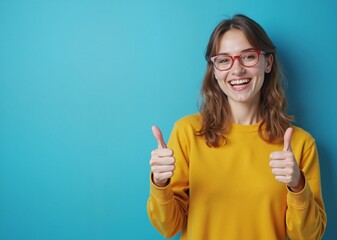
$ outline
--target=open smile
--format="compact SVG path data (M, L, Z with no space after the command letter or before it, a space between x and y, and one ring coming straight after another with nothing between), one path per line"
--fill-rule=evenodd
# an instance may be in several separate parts
M245 79L240 79L232 80L228 82L232 87L238 86L242 86L246 85L250 83L251 79L247 78Z

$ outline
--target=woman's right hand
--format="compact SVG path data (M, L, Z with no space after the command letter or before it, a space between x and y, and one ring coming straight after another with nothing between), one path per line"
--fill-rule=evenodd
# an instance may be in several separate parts
M167 147L163 139L162 133L161 132L159 128L153 125L152 130L153 134L156 139L158 143L158 148L152 151L151 154L151 158L150 163L152 174L152 179L155 185L159 187L165 187L168 183L170 178L173 176L175 167L174 162L175 164L175 159L173 156L173 150L168 148Z

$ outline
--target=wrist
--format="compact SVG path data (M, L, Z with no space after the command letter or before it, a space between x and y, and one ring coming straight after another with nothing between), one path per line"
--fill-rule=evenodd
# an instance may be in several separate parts
M153 181L154 183L157 187L166 187L168 184L168 180L164 181L166 182L159 182Z
M169 183L169 179L167 179L164 181L156 181L154 178L153 173L151 173L151 179L154 185L156 185L158 187L166 187Z
M299 181L297 185L298 186L292 187L288 186L288 187L292 192L296 193L300 192L304 189L305 185L305 180L303 175L301 171L300 173L300 176Z

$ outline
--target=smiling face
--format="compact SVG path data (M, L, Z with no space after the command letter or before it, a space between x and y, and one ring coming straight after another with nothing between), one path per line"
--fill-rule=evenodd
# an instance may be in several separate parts
M236 57L232 67L228 70L220 71L214 67L214 73L220 87L227 97L229 104L233 107L236 103L251 104L258 104L260 97L260 91L264 81L265 72L266 73L270 72L273 61L273 55L265 56L262 52L258 63L252 67L243 67ZM223 35L220 41L219 50L217 54L227 54L233 56L239 55L247 50L256 49L250 43L242 31L237 29L231 29Z

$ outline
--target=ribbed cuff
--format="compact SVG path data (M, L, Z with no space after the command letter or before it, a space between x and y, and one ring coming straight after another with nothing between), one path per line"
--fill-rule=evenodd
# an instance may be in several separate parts
M293 192L287 187L288 191L287 198L288 205L290 205L294 207L294 208L301 209L307 208L309 204L313 197L313 194L310 187L308 183L305 178L305 185L302 191L301 191L297 193Z
M154 184L152 177L152 173L151 171L150 178L150 193L159 203L164 204L172 200L174 195L169 183L168 184L167 186L163 187L159 187Z

